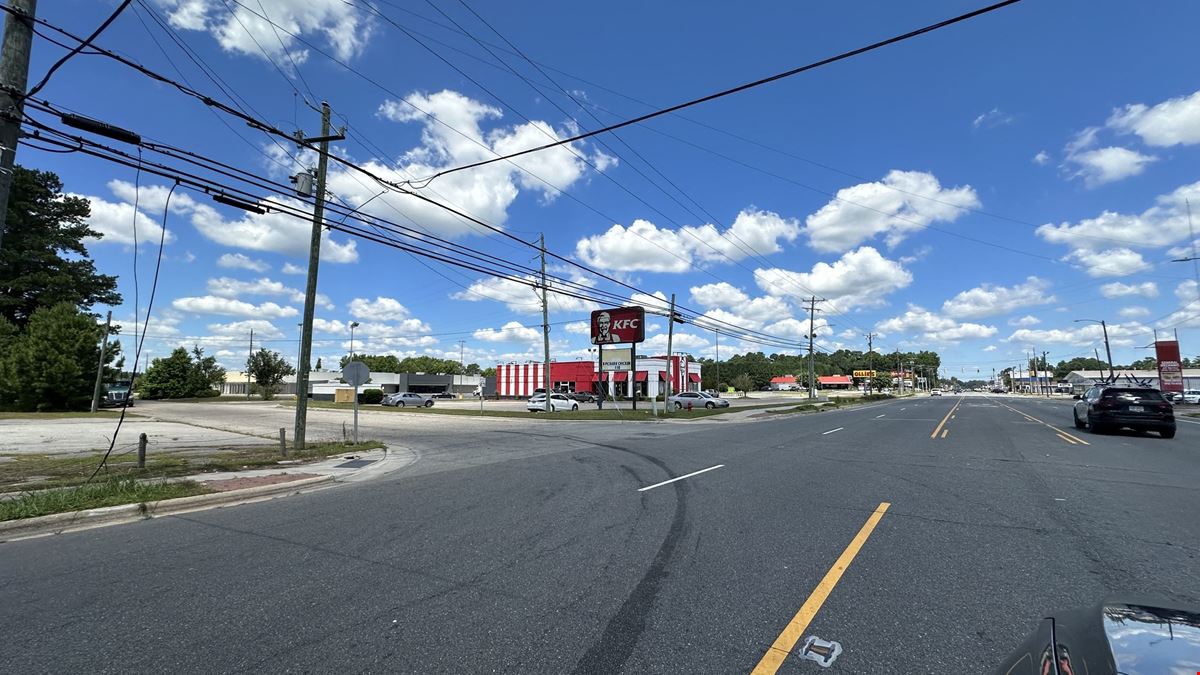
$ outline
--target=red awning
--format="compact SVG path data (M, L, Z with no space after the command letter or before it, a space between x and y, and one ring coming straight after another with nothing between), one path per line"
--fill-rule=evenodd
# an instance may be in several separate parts
M848 385L852 384L852 380L850 376L842 375L835 375L831 376L820 376L817 378L819 383L823 385L839 385L843 384Z
M693 373L689 373L688 376L689 381L693 383L697 383L701 382L701 376L697 374Z
M620 382L625 382L628 378L628 371L619 371L614 373L613 374L613 381Z
M593 382L597 382L601 381L601 374L599 373L593 373L592 376L591 381Z
M647 381L648 377L648 371L635 371L635 381L640 382Z
M661 381L665 381L666 379L666 372L662 370L658 371L658 380Z

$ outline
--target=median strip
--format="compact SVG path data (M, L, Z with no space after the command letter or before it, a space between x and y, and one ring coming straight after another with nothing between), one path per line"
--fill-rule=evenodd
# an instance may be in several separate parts
M752 675L774 675L795 646L834 588L875 529L891 503L883 502L878 506L819 583L799 610L768 649L752 672Z
M684 479L700 474L717 469L721 468L725 465L720 464L680 476L648 486L638 489L639 492L643 492Z

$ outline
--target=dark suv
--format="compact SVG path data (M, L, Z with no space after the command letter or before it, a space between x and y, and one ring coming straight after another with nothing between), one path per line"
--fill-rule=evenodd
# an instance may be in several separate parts
M1073 412L1075 428L1087 428L1095 434L1126 427L1139 431L1158 431L1163 438L1173 438L1177 430L1172 406L1157 389L1137 388L1108 385L1098 385L1091 388L1081 396L1077 395Z

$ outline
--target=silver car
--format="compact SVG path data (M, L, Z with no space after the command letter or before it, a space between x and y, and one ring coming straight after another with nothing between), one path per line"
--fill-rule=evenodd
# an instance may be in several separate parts
M401 407L432 407L434 403L433 399L428 399L416 393L404 392L386 395L380 404L384 406Z
M702 392L683 392L667 398L668 405L672 405L678 410L688 407L689 402L693 408L703 407L709 409L730 407L730 403L725 399Z

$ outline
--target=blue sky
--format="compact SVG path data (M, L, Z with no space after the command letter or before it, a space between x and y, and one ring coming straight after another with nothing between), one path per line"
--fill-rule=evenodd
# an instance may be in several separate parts
M1148 356L1154 329L1178 329L1185 355L1200 354L1200 298L1190 265L1169 260L1191 254L1184 199L1200 214L1200 92L1191 65L1200 61L1194 30L1200 7L1191 2L1140 3L1029 0L921 38L573 145L436 179L424 192L528 241L544 233L548 249L719 320L793 341L802 337L808 319L801 298L822 296L819 347L864 349L870 331L877 349L937 349L949 375L989 374L1044 349L1052 361L1104 351L1098 327L1074 319L1107 319L1117 362ZM227 89L256 116L280 128L316 134L320 118L304 101L328 100L350 136L335 152L397 181L536 145L770 74L974 9L971 1L778 3L752 7L709 2L586 4L470 2L472 8L555 79L552 85L518 55L488 47L538 87L523 82L437 10L483 41L503 47L503 41L458 1L408 2L319 0L143 0L122 15L97 43L228 102ZM349 348L348 322L358 321L358 351L464 357L482 365L541 358L540 309L532 290L506 279L487 278L335 232L324 241L314 353L330 363ZM145 348L153 359L179 344L201 344L231 369L242 364L252 328L257 341L295 359L309 225L278 213L255 216L214 203L203 194L179 189L171 202L165 259ZM54 104L278 180L314 161L244 125L108 59L79 55L41 93ZM108 236L88 246L101 271L118 275L125 302L113 315L131 329L134 315L134 200L137 204L139 306L144 317L167 186L164 181L92 158L22 148L19 162L59 173L68 191L93 201L92 225ZM360 176L334 166L329 189L340 202L525 266L536 253L404 195L382 192ZM550 301L554 358L586 357L586 302L560 295ZM117 3L66 0L41 4L41 17L78 34L88 34ZM689 324L676 333L677 349L711 356L714 334ZM63 50L39 39L33 53L33 82ZM630 292L560 263L551 272L604 290ZM721 336L721 352L781 351ZM652 323L646 351L666 351L662 321Z

